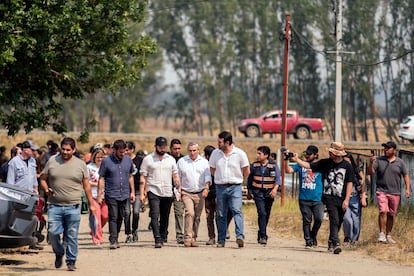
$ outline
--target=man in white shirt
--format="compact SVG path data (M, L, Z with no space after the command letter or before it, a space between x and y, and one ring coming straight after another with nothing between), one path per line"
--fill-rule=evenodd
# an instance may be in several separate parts
M224 247L227 229L227 212L229 208L233 215L235 223L236 241L239 248L244 246L244 225L242 210L242 184L245 178L247 178L250 172L250 166L249 161L245 152L233 144L231 132L223 131L218 136L218 148L213 151L209 161L211 174L214 178L216 186L217 204L217 210L218 242L217 247Z
M188 155L180 159L177 164L179 174L181 183L181 190L180 188L181 199L184 204L184 209L185 213L184 218L184 247L198 247L196 241L201 213L204 206L204 198L207 197L211 180L211 176L208 161L199 155L200 146L194 142L190 142L187 147Z
M178 175L176 160L168 154L166 154L167 144L166 138L162 137L157 137L155 141L155 151L148 155L144 158L140 170L142 186L140 184L140 199L143 204L145 202L145 198L148 197L150 208L151 225L155 241L155 248L161 248L164 242L167 242L169 216L173 199L173 181L175 182L175 186L180 188L180 181Z

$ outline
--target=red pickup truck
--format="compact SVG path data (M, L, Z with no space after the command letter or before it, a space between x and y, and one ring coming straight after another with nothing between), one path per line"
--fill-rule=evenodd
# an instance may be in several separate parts
M273 110L265 113L257 118L243 119L238 126L239 131L243 133L247 137L260 137L264 134L269 133L282 133L282 110ZM296 110L288 110L286 113L286 130L287 134L293 134L294 138L299 139L307 139L311 138L311 133L324 131L322 119L318 118L301 118Z

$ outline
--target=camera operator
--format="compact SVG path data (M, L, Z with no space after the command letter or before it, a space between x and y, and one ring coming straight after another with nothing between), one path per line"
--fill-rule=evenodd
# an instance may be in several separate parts
M318 172L313 172L311 169L303 167L297 164L290 166L287 159L285 157L285 173L291 174L295 172L299 173L299 205L302 216L303 231L305 242L305 246L308 250L313 247L317 247L317 235L323 220L324 206L322 202L322 192L323 188L322 181L322 174ZM316 162L318 158L318 148L313 145L309 145L304 153L304 160L309 163ZM292 153L284 156L290 157L295 155ZM311 230L312 219L313 217L314 222Z

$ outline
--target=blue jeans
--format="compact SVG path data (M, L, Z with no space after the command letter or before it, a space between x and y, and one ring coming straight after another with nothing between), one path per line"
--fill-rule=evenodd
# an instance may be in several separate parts
M267 232L266 230L270 215L271 210L274 200L270 195L269 192L270 194L271 189L261 189L253 188L252 191L252 195L255 202L256 207L258 215L258 224L259 228L258 235L258 239L263 239L267 240L268 239Z
M349 205L345 213L343 223L343 227L344 235L345 239L348 239L348 241L358 241L360 233L361 223L361 208L362 208L359 195L356 193L356 194L351 196L350 198Z
M76 261L78 253L78 235L81 216L81 204L66 206L55 205L51 204L48 208L48 227L49 239L51 243L53 250L55 254L60 256L64 256L66 251L66 262L71 261ZM63 232L63 237L60 236Z
M317 235L323 221L324 211L324 205L320 200L319 202L313 201L303 200L299 200L299 205L302 216L302 222L304 237L306 245L314 245L317 241ZM312 220L312 216L314 221L312 228L311 229Z
M238 185L225 186L223 185L216 185L217 207L217 218L218 238L218 242L224 244L225 242L227 227L227 212L229 208L234 216L236 238L244 239L244 223L242 211L242 189L241 184Z

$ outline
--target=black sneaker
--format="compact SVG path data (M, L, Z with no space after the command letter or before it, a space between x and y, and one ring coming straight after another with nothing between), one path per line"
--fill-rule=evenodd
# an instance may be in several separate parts
M125 243L132 243L132 238L130 234L128 234L126 238Z
M62 264L63 255L54 255L56 256L55 259L55 268L59 268L63 265Z
M184 244L184 239L177 239L177 244Z
M265 238L260 238L259 240L259 244L266 245L267 243L267 239Z
M74 271L76 269L75 262L76 261L68 261L67 264L67 270L70 271Z
M137 242L138 240L138 235L137 230L134 230L133 233L132 240L133 242Z
M29 246L29 249L36 250L42 250L45 248L41 245L37 244L33 244Z
M156 242L155 244L155 248L162 248L162 243L160 242Z
M334 247L333 252L335 254L340 254L342 250L340 246L338 245Z
M109 249L110 248L112 250L119 248L118 247L117 243L115 242L111 242L110 245Z

